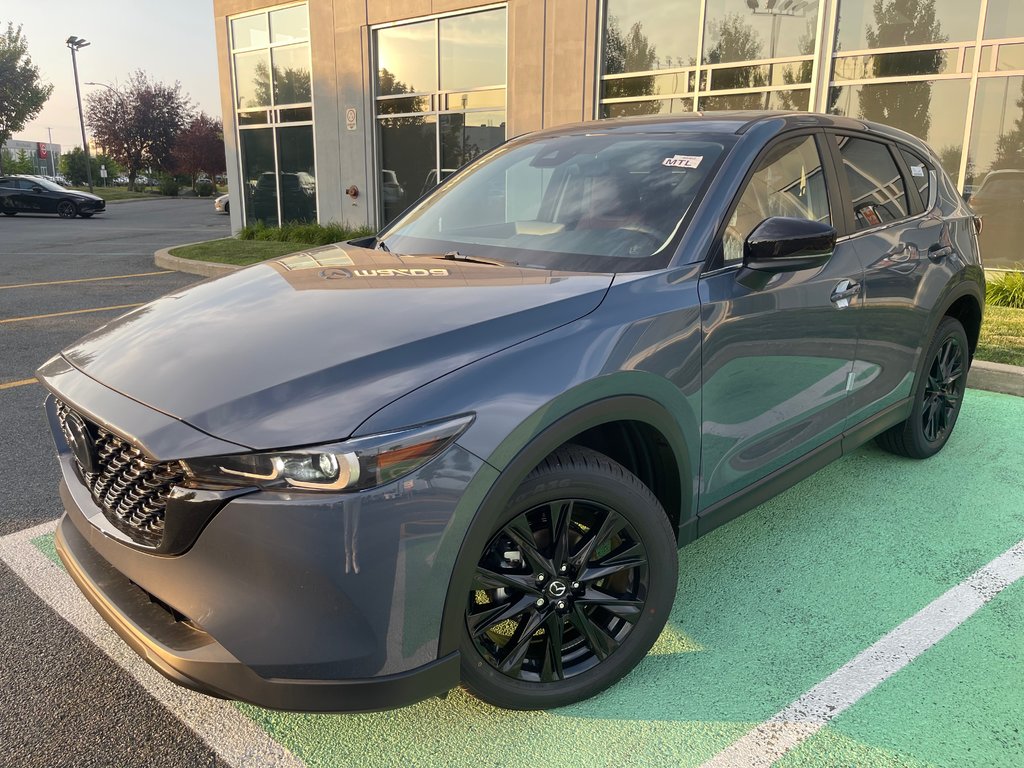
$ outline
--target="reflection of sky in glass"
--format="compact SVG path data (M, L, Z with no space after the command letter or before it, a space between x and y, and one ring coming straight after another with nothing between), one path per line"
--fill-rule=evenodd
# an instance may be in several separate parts
M1024 3L1020 0L989 0L985 25L985 37L989 39L1024 36Z
M272 36L272 42L277 43L309 39L309 28L307 6L301 5L270 12L270 24Z
M997 153L997 143L1000 136L1014 131L1016 121L1020 120L1024 121L1024 110L1016 103L1023 98L1024 77L1019 77L979 79L976 97L974 119L972 126L969 151L971 160L974 166L976 184L990 169Z
M626 41L634 24L639 23L643 34L654 49L655 62L651 69L688 66L695 60L699 23L700 0L676 0L656 2L649 0L607 0L607 14L609 21L615 20L620 33Z
M403 83L402 89L393 89L381 83L380 94L390 93L435 91L437 84L435 70L436 55L435 30L435 22L429 21L415 24L404 25L378 30L377 35L377 54L379 71L387 70L394 78L395 83Z
M266 46L270 42L267 27L267 17L264 13L233 19L231 23L233 48L246 48L256 46Z
M268 52L264 50L238 54L234 56L238 107L243 108L269 105L269 71Z
M796 14L772 14L765 11L766 2L760 2L756 12L748 6L747 0L717 0L707 4L703 59L705 63L729 62L813 54L818 2L810 2Z
M506 12L501 10L444 18L439 21L440 47L440 73L442 90L466 89L504 84L506 79Z
M837 50L847 51L907 44L925 44L935 42L971 40L975 38L980 11L980 0L935 0L935 18L939 30L928 30L922 22L919 10L920 4L915 0L888 0L896 9L897 26L887 29L883 28L880 43L874 47L869 44L866 33L867 26L877 30L878 26L873 11L874 0L840 0ZM1013 4L1022 0L1008 0Z

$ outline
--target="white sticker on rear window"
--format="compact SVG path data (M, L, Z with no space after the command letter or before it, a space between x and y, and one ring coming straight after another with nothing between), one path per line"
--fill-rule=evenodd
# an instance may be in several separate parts
M704 156L673 155L673 157L664 159L662 165L671 167L692 168L698 168Z
M920 165L910 165L912 175L916 177L924 177L925 175L924 167Z

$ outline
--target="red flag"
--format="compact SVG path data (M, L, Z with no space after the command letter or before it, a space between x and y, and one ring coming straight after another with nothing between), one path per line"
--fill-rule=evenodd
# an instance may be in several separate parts
M38 158L42 159L46 159L48 156L48 151L47 144L43 142L37 142L37 154Z

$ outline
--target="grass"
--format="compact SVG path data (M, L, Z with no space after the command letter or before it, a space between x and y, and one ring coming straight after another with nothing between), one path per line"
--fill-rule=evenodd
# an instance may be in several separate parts
M983 325L976 355L977 359L1019 366L1024 366L1024 309L1018 309L994 306L986 306Z
M242 266L246 266L282 256L311 247L311 244L267 241L250 241L233 238L225 238L195 244L176 247L170 250L171 255L180 258Z
M103 187L94 185L93 193L108 202L113 201L133 199L148 198L153 197L155 193L150 191L130 191L125 187ZM80 186L69 188L76 191L89 193L88 186Z
M1024 309L1024 272L1004 272L1002 273L987 273L986 279L987 306L1008 307L1018 309Z
M336 223L321 224L315 223L287 223L280 227L268 227L260 223L243 228L238 234L238 239L250 241L267 241L300 243L306 245L326 245L351 239L373 235L375 231L367 227L352 228Z

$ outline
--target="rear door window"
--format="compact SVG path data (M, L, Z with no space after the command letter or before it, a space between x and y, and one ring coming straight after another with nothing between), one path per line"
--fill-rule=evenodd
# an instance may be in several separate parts
M908 200L903 178L887 145L876 141L837 134L836 138L848 187L855 219L855 230L862 231L903 219L909 216Z
M910 173L910 183L916 187L919 193L922 204L926 209L929 205L930 197L931 167L915 154L900 146L900 152Z

